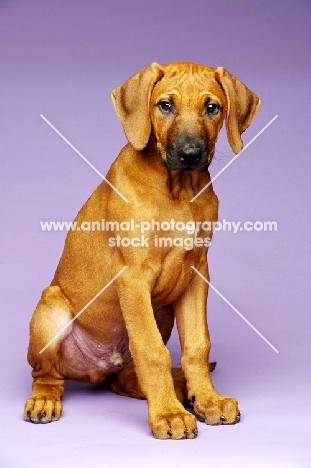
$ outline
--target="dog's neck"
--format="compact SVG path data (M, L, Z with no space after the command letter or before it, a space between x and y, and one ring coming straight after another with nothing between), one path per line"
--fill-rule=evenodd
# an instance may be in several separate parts
M202 185L201 182L202 177L202 173L195 171L184 171L180 170L176 171L171 171L166 168L167 174L167 180L166 184L171 194L172 198L180 200L185 199L192 199L199 191Z

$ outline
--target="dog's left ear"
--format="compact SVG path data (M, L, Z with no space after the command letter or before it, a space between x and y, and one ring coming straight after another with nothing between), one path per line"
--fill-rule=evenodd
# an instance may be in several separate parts
M130 78L124 83L113 90L111 95L115 110L123 126L125 134L128 140L136 150L142 150L147 144L150 136L151 128L151 124L149 112L149 106L151 94L154 86L162 77L164 73L160 66L154 62Z
M218 67L215 73L215 77L223 90L227 101L226 118L226 127L229 144L234 152L238 153L242 150L243 146L241 135L248 127L256 116L258 109L260 105L260 101L256 94L247 88L244 84L222 67Z

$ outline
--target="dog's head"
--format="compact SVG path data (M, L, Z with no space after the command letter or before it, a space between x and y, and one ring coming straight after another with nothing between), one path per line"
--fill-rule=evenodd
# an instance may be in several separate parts
M130 78L111 93L116 112L123 126L127 139L136 150L143 150L151 138L155 141L163 162L169 170L206 170L213 156L218 135L225 118L228 140L233 152L238 153L243 147L241 135L254 119L260 104L258 97L241 82L222 67L212 68L188 62L180 62L163 65L153 63Z

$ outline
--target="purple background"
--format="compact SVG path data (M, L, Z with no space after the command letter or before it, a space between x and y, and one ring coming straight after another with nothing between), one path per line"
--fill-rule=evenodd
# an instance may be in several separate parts
M306 0L209 0L160 0L154 1L126 0L0 0L1 212L1 407L0 468L109 466L115 468L125 465L139 467L177 466L304 467L311 467L310 439L310 342L309 243L310 145L311 3ZM146 402L117 396L86 384L68 383L64 399L64 412L60 422L42 426L27 423L22 420L22 409L31 387L30 368L26 361L29 320L43 288L49 283L61 253L65 233L45 233L40 230L39 220L71 220L85 200L100 182L100 178L48 126L38 115L44 114L104 175L126 139L112 107L110 92L115 86L152 61L164 62L186 60L224 67L237 76L259 95L263 103L254 123L244 136L245 144L277 113L279 118L213 183L220 200L220 217L237 221L276 220L278 232L220 233L215 236L210 254L211 282L281 351L277 355L211 290L209 300L209 322L213 345L211 357L219 363L214 375L215 385L221 393L239 398L243 418L241 423L233 427L209 427L199 422L199 436L195 441L164 442L153 439L147 426ZM212 171L214 176L233 156L222 130ZM175 365L179 359L178 340L175 333L169 345Z

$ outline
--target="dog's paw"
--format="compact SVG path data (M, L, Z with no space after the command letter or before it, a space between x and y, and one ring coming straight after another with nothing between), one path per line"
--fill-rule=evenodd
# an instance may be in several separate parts
M240 421L241 415L238 407L238 403L236 399L223 396L216 394L209 398L205 398L201 399L195 396L192 401L194 402L193 406L195 411L198 416L202 417L207 425L229 425L238 423Z
M36 423L47 423L57 421L60 417L62 410L62 403L60 400L50 399L41 395L36 397L32 396L26 402L24 410L24 419L31 422Z
M154 417L153 418L149 417L149 425L155 438L162 439L192 439L196 437L198 432L197 428L196 419L192 414L185 410L181 411L173 411L164 413Z

